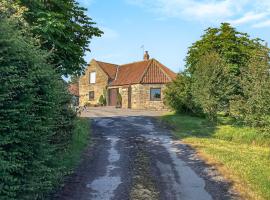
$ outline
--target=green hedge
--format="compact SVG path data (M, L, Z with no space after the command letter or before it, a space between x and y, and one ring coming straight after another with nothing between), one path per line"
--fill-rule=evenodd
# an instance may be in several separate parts
M25 35L7 20L2 18L0 20L0 130L0 200L25 199L41 199L55 187L56 180L57 176L63 169L55 164L54 160L56 156L64 152L72 138L73 122L75 116L69 108L70 97L65 89L65 85L61 78L47 62L47 52L42 51L35 45L36 41Z

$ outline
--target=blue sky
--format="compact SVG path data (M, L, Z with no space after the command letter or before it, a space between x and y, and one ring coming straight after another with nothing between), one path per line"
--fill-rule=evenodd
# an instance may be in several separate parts
M142 60L143 53L142 44L149 52L150 56L155 58L174 71L177 72L184 70L185 61L184 61L188 48L194 42L199 39L205 29L209 27L216 27L222 22L229 22L240 31L248 33L252 38L258 37L266 41L270 44L270 0L77 0L80 4L88 9L87 14L96 22L98 27L106 33L100 38L94 38L90 45L91 52L88 52L85 58L88 63L93 58L101 61L122 64Z

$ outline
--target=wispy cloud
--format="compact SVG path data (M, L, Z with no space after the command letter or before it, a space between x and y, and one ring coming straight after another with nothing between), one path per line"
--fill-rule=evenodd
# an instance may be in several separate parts
M201 1L195 0L169 0L171 1L165 0L127 0L130 4L138 5L148 9L149 10L157 13L167 17L174 17L197 20L209 20L224 19L233 16L233 14L239 10L239 3L234 0L222 0L224 1L210 0ZM239 0L242 1L247 1L245 0Z
M253 25L252 27L255 28L261 28L270 27L270 18L269 20L263 21L259 23Z
M235 25L238 25L252 22L261 20L266 18L269 14L265 12L263 13L247 12L249 13L243 14L245 15L237 19L231 21L229 22Z
M180 18L186 20L198 21L212 23L216 24L223 21L227 21L237 25L248 23L266 23L269 16L270 15L266 14L270 12L270 0L206 0L125 0L129 3L135 5L140 6L146 9L159 15L159 17L166 18Z

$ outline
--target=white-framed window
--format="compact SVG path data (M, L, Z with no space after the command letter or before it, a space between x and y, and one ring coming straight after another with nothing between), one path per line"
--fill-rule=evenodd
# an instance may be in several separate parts
M96 83L96 72L90 72L89 75L89 83L92 84Z

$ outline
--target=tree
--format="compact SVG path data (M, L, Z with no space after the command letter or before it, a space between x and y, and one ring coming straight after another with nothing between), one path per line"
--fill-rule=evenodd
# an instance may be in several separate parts
M62 153L72 134L72 129L73 115L68 106L69 97L62 81L51 65L47 64L47 52L41 51L36 44L36 40L22 33L21 28L18 28L17 22L12 23L12 19L0 18L0 115L0 199L6 200L19 199L37 199L41 197L53 188L59 173L63 173L56 164L55 159L56 155Z
M97 27L94 27L95 23L85 13L86 9L82 7L74 0L56 0L44 1L38 0L34 1L30 0L18 0L20 4L27 8L27 10L24 15L31 28L31 32L41 41L41 48L51 53L50 54L50 62L61 75L80 75L83 70L86 63L83 57L86 51L90 51L89 47L90 39L94 36L100 37L102 33Z
M232 27L227 23L222 23L220 28L208 28L203 36L190 47L186 59L186 68L189 73L194 73L196 69L196 65L199 60L204 56L210 52L215 52L219 54L222 59L226 62L226 67L228 67L229 71L235 75L239 75L241 67L245 67L249 61L251 57L254 50L262 47L260 39L250 39L249 34L239 32Z
M165 102L168 106L174 110L179 113L187 113L191 114L200 113L200 109L194 103L191 91L191 84L190 77L189 77L185 74L179 74L173 82L168 84L164 92L165 96Z
M230 73L228 72L228 68L226 68L226 64L224 60L218 54L214 52L210 52L200 59L196 64L196 70L193 74L192 79L192 95L196 104L200 105L207 117L212 121L216 121L218 111L224 111L224 108L226 108L228 103L227 98L228 94L231 93L232 88L232 84L230 82Z
M260 39L250 39L249 34L243 33L237 31L227 23L222 23L219 28L208 28L205 33L200 40L194 43L189 49L188 54L186 58L186 71L191 77L193 79L193 75L197 73L197 67L201 65L197 63L207 58L207 54L210 52L216 52L223 61L226 72L230 74L227 76L231 79L229 81L231 85L230 91L226 92L226 100L227 102L223 105L225 106L223 111L231 115L230 107L231 109L230 102L237 96L243 96L243 90L242 86L240 82L241 70L247 66L251 59L254 51L263 48L263 46ZM191 81L195 83L195 80Z
M14 22L23 24L26 23L23 17L24 12L27 10L26 8L21 6L17 3L15 1L7 0L1 0L0 5L0 17L3 18L11 19Z
M270 80L270 69L269 48L262 48L262 49L254 51L253 55L247 67L241 70L241 77L240 82L243 89L243 96L236 96L234 100L231 104L234 115L243 119L246 124L254 126L263 127L270 127Z

